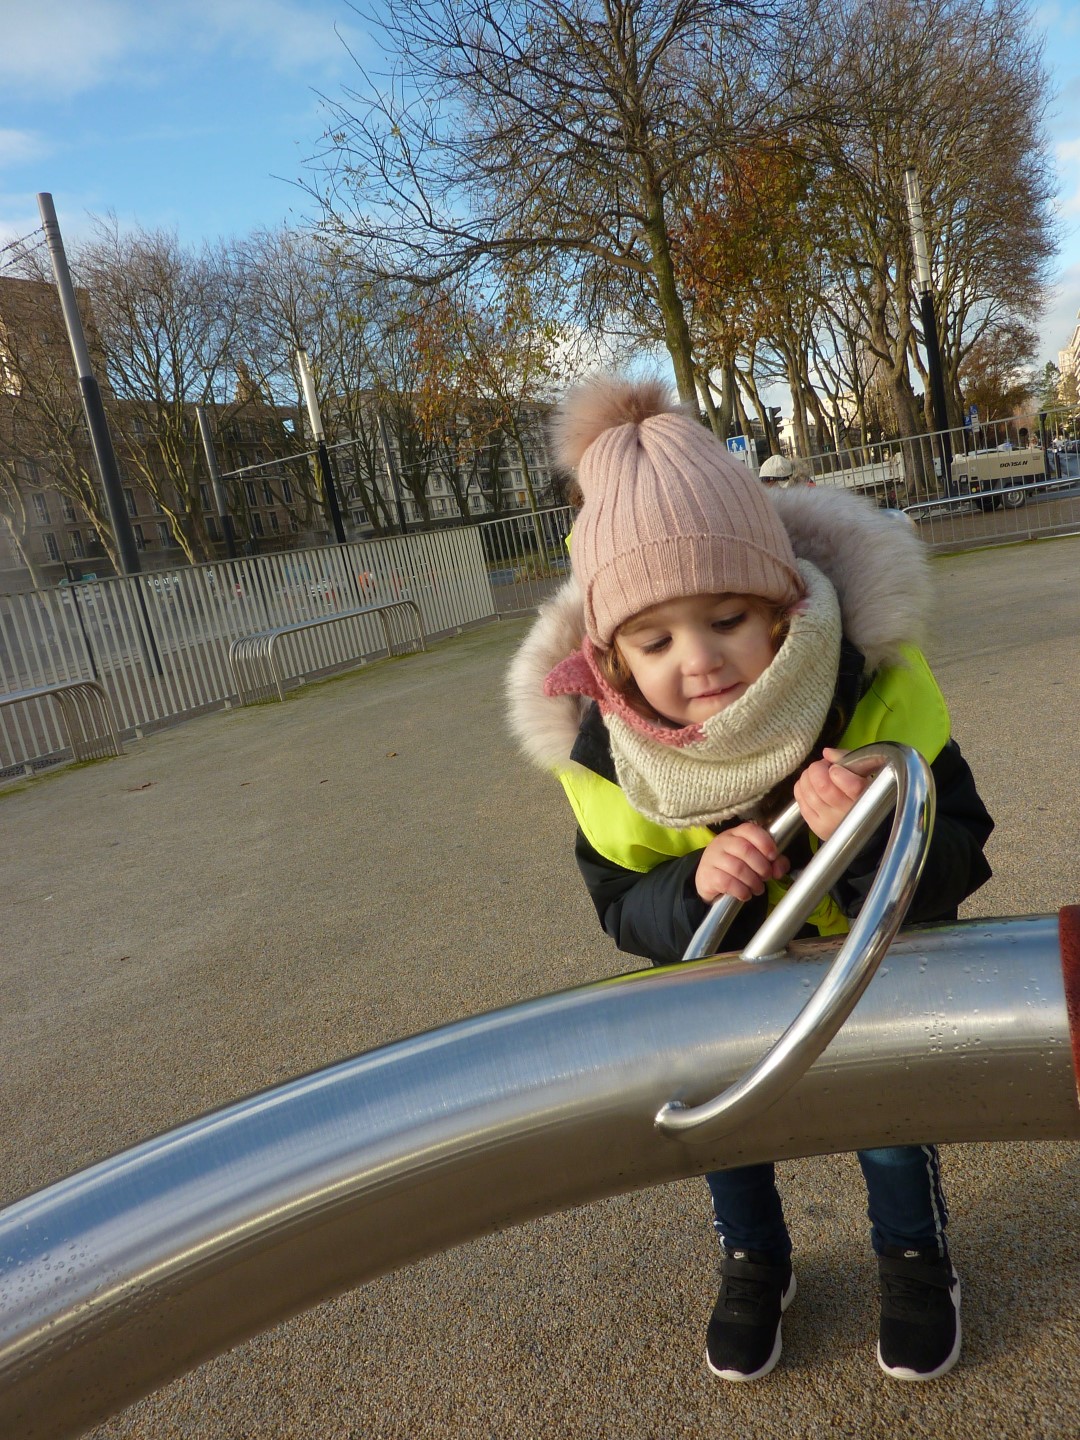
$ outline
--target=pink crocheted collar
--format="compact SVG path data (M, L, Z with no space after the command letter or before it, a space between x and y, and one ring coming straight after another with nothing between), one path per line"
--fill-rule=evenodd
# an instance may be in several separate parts
M569 694L585 696L596 701L603 715L617 715L639 734L669 746L681 748L702 740L704 732L698 723L675 728L658 721L650 721L638 713L621 693L614 689L604 675L597 661L595 647L589 638L585 636L581 649L572 653L553 668L546 677L543 685L545 696L556 697Z

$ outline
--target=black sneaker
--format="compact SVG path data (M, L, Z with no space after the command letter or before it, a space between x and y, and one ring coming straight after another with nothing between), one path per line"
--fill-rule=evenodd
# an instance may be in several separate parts
M941 1257L935 1249L905 1249L892 1247L878 1260L881 1295L880 1329L877 1356L881 1369L894 1378L907 1381L929 1381L945 1374L955 1365L961 1349L960 1292L958 1278L947 1255Z
M707 1362L711 1371L723 1379L739 1382L755 1380L769 1373L777 1363L781 1352L781 1315L795 1295L796 1283L789 1259L778 1263L756 1252L725 1250L723 1254L720 1291L707 1330Z

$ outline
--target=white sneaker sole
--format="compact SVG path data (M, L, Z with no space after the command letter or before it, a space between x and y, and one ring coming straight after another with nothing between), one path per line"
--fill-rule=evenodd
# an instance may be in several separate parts
M919 1372L906 1367L891 1367L883 1360L879 1340L877 1348L877 1359L880 1367L891 1378L905 1382L927 1382L937 1379L949 1372L957 1362L961 1350L960 1293L960 1285L954 1269L951 1296L956 1314L956 1332L954 1344L947 1358L935 1370L928 1372Z
M762 1378L771 1372L779 1360L782 1350L782 1321L778 1326L773 1350L764 1365L757 1370L749 1374L734 1370L724 1370L716 1368L712 1363L706 1350L706 1361L709 1370L719 1378L736 1383L746 1383ZM781 1298L781 1314L785 1312L796 1294L796 1279L793 1271L788 1287Z

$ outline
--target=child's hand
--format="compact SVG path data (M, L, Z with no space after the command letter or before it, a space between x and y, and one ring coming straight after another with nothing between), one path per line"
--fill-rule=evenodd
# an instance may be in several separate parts
M873 778L860 776L836 763L847 752L826 748L823 752L824 758L807 767L795 783L794 796L802 816L813 833L822 841L828 840Z
M756 824L746 822L725 831L714 838L701 854L695 878L697 892L703 901L710 903L722 895L730 895L742 901L763 893L766 880L779 878L788 872L791 863L779 851L768 831Z

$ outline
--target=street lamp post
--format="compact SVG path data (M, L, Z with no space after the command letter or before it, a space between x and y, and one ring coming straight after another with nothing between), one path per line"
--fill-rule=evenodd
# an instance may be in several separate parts
M931 406L936 427L940 435L941 456L943 467L942 481L947 487L950 477L952 455L939 341L934 310L931 280L918 174L914 167L908 167L904 173L905 192L910 225L930 388Z
M325 442L325 435L315 385L306 350L300 347L296 352L300 375L312 430L316 441L318 466L322 485L336 539L339 544L346 544L346 537L337 492L328 451Z
M47 244L64 321L75 365L92 450L101 482L115 542L121 574L139 574L141 566L133 528L125 503L120 475L98 383L94 375L88 346L51 193L42 192L36 197Z
M228 506L227 498L219 468L209 420L204 407L196 405L196 414L218 515L220 519L228 558L235 559L237 555L234 522Z

